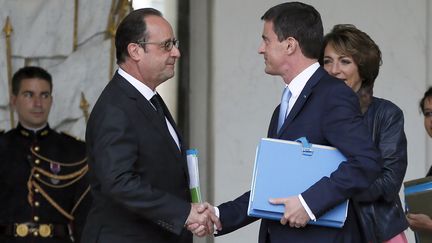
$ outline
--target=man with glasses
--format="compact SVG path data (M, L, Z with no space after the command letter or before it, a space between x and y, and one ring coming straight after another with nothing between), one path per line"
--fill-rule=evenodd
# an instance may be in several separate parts
M17 112L19 123L15 128L0 136L0 243L16 243L20 242L33 243L66 243L79 242L84 223L91 201L88 182L85 177L88 170L86 158L85 143L63 133L58 133L49 127L48 118L53 101L52 92L52 77L47 71L39 67L29 66L19 69L12 78L12 95L10 101L11 106Z
M148 44L156 44L158 45L166 51L169 52L173 47L174 45L178 50L179 45L179 41L176 39L171 39L161 42L148 42L141 40L136 42L140 45L145 49L145 45Z
M192 243L192 234L185 229L185 224L198 223L202 231L209 233L213 231L213 224L209 218L216 217L208 213L198 214L197 209L200 205L191 203L191 195L189 189L189 178L185 153L185 145L167 108L162 99L156 91L156 87L174 76L175 63L181 55L171 25L164 19L159 11L149 8L134 10L121 22L117 30L115 39L117 62L119 68L110 82L103 91L93 109L88 122L86 135L90 172L90 180L94 202L84 230L82 241L88 243L99 242L120 243L127 242Z

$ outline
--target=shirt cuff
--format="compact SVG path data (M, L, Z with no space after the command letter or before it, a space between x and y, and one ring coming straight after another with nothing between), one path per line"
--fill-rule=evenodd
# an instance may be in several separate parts
M220 217L220 213L218 207L214 206L215 214L219 219Z
M302 205L306 211L308 215L312 221L316 221L316 217L315 216L310 209L307 204L304 200L301 194L299 194L298 197Z
M214 206L215 215L219 218L220 218L220 213L218 207ZM212 234L217 235L218 233L218 232L215 224L213 225L214 229L214 233Z

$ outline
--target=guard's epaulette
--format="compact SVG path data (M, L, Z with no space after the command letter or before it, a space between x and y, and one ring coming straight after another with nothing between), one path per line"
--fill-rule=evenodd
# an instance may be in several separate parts
M62 131L61 133L62 135L67 137L70 138L71 138L78 141L84 142L84 141L75 136L72 135L66 132Z

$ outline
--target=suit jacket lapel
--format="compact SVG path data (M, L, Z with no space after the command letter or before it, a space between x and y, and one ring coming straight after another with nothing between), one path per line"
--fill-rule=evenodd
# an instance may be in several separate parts
M140 111L146 116L148 117L151 122L162 136L165 138L170 146L169 146L174 152L179 159L180 159L181 155L181 152L178 147L168 130L166 125L161 122L166 122L161 120L159 116L153 107L147 99L141 95L140 95L137 100L137 106ZM175 124L170 121L174 128L175 128ZM164 115L168 116L167 114Z
M169 132L166 128L164 129L168 134L169 138L171 142L172 148L176 149L178 158L185 162L184 165L187 171L187 162L188 161L181 158L186 151L187 148L184 147L183 141L182 137L177 128L177 126L168 108L162 98L161 97L162 104L161 104L164 110L164 113L166 117L173 127L177 135L179 142L180 150ZM187 176L189 182L189 176L188 172L187 173L186 172Z
M319 67L307 82L305 86L301 92L294 105L279 132L278 137L280 138L283 132L283 131L289 127L289 125L301 110L303 107L305 103L311 94L313 90L313 88L319 81L326 71L321 67Z
M182 143L182 139L181 135L178 130L177 127L177 126L168 108L163 100L164 99L160 99L162 100L162 104L164 111L164 113L168 120L170 122L174 129L178 137L180 146L181 148Z
M148 100L126 80L120 75L116 73L112 81L117 83L125 92L129 98L136 100L136 104L138 109L149 119L152 124L156 129L167 141L171 149L181 161L181 152L166 127L161 122L160 118L155 110ZM175 129L175 123L171 123ZM168 119L172 119L170 114Z
M280 104L275 110L273 113L272 118L271 118L269 127L267 135L270 138L278 138L277 128L278 122L278 117L280 106Z

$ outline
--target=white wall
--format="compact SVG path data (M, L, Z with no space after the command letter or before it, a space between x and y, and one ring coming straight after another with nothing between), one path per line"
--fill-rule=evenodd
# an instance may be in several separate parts
M281 78L265 75L263 58L256 51L261 40L262 24L260 18L266 10L283 1L235 0L199 1L191 1L191 9L205 2L211 13L201 12L191 17L192 28L208 21L209 39L199 38L200 32L192 31L191 46L192 50L202 41L209 40L208 49L192 58L191 72L200 74L202 69L195 67L205 64L205 75L196 80L199 75L193 74L191 78L191 86L207 83L210 88L191 92L191 108L204 110L208 131L200 136L194 129L191 143L206 144L206 164L212 169L208 191L214 196L208 196L217 204L233 199L249 189L255 150L259 138L266 136L267 128L273 110L279 101L283 86ZM321 13L326 34L336 23L351 23L369 34L381 48L383 55L383 65L375 87L375 95L394 101L405 113L405 129L408 140L409 164L406 179L410 179L423 176L430 164L426 162L426 157L431 158L430 141L426 136L422 123L422 118L417 108L418 102L428 85L432 84L431 64L432 49L426 45L432 40L431 20L432 8L427 0L408 2L401 0L388 0L378 1L370 0L358 1L325 0L304 1L311 4ZM257 242L258 224L255 224L228 235L214 239L216 243L234 242L238 243ZM207 93L206 97L199 97L194 93ZM410 242L413 236L409 232Z

